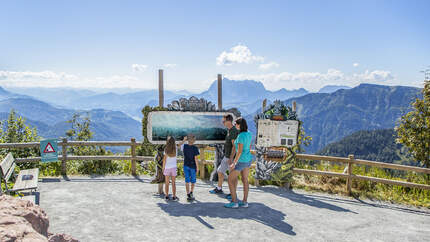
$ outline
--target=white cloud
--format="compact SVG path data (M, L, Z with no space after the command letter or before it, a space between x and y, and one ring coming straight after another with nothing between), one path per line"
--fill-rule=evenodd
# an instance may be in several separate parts
M164 64L163 67L166 68L174 68L178 65L176 64Z
M244 45L239 44L239 45L232 47L229 52L225 51L222 52L216 59L216 64L219 65L231 65L235 63L249 64L251 63L264 61L264 57L258 56L253 55L248 47Z
M252 80L261 81L267 89L273 90L277 90L281 88L291 89L304 88L311 91L316 91L326 85L345 85L353 87L361 83L369 83L389 85L399 85L404 84L396 79L390 71L381 70L365 71L360 73L346 74L339 70L333 69L329 69L326 73L314 72L307 72L291 73L287 72L250 75L249 74L223 75L228 78L235 80ZM157 82L151 79L147 81L139 77L131 75L116 75L105 77L98 77L90 78L62 72L46 71L37 72L31 71L0 71L0 86L9 87L63 87L86 88L100 87L107 88L157 88ZM212 77L207 83L201 80L190 81L188 86L194 88L202 88L199 90L206 90L213 81ZM178 89L183 89L184 85L180 82L169 83L169 88Z
M375 83L387 81L394 80L394 76L389 71L379 70L370 71L366 70L364 73L358 74L354 74L353 77L354 80L361 80L364 82Z
M35 72L29 71L18 72L10 71L0 71L0 80L13 79L17 80L20 79L30 79L34 78L46 80L52 79L65 80L75 80L78 78L76 75L72 75L64 73L65 72L57 73L50 71Z
M48 88L59 87L88 88L96 87L111 88L156 88L156 82L151 83L145 82L137 77L126 75L116 75L105 77L86 78L64 73L65 72L58 73L51 71L34 72L30 71L17 72L13 71L0 71L0 86L11 87L44 87Z
M353 63L353 67L358 67L359 65L359 63Z
M139 64L132 64L132 67L133 71L138 72L144 72L148 67L147 65Z
M259 69L266 71L270 69L279 67L279 64L275 62L270 62L268 63L260 64L259 67Z
M366 70L365 72L357 74L348 75L339 70L333 69L329 69L326 73L312 72L307 72L291 73L287 72L250 75L246 74L226 75L227 78L237 80L254 80L261 81L267 89L273 90L277 90L281 88L291 89L304 88L311 91L316 91L326 85L340 85L355 86L361 83L387 84L396 84L394 76L389 71L379 70L370 71Z

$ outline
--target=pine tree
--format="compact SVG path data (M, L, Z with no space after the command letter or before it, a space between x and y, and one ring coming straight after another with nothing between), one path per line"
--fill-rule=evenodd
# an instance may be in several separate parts
M37 130L27 125L24 118L20 116L12 109L5 124L6 128L7 129L3 130L3 121L0 125L0 139L1 143L21 143L36 142L40 141L40 137L37 134ZM25 148L23 149L11 149L1 150L2 156L5 156L7 153L11 152L13 156L18 158L35 157L40 156L39 149L37 148ZM19 167L24 168L28 168L32 167L36 165L35 163L27 163L23 164L19 164Z
M84 117L81 113L76 113L71 117L73 119L66 121L71 124L71 129L66 131L66 135L69 140L82 141L89 141L93 138L94 132L92 132L90 128L91 124L91 120L88 111ZM116 171L112 161L98 160L86 160L81 162L82 161L71 163L73 164L77 164L77 169L79 173L86 174L104 174ZM100 146L74 146L69 148L71 153L76 156L87 156L91 155L95 156L99 156L108 154L105 148Z
M424 87L422 91L423 97L422 99L418 98L412 103L413 110L401 117L400 124L396 128L398 136L397 141L405 145L409 150L417 161L420 161L423 166L430 169L430 80L426 79L424 82Z

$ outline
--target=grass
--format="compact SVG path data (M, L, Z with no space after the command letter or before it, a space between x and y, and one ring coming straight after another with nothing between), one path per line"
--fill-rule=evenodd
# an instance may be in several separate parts
M352 196L362 199L367 199L385 201L401 204L430 208L430 191L422 189L391 185L359 180L353 180L351 185L352 189ZM336 194L347 195L346 190L346 179L336 177L301 175L294 175L293 187L311 191L318 191ZM411 172L395 171L388 169L355 165L353 168L353 174L374 177L424 184L429 184L425 175L419 173ZM343 172L344 166L337 164L330 164L321 162L316 164L302 164L295 165L301 168L326 171Z

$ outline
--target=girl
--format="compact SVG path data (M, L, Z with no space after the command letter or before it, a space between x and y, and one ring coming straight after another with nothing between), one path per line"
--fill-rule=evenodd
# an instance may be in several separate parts
M229 182L229 186L231 194L232 199L230 203L223 205L227 208L234 208L243 207L247 208L248 204L247 200L249 189L249 184L248 179L249 169L251 165L252 156L250 151L251 145L252 136L248 129L246 119L240 118L236 121L235 125L237 129L240 132L236 139L234 143L236 151L236 155L233 162L230 167L230 174L228 178ZM236 192L239 173L242 177L243 189L243 201L238 201Z
M164 151L163 164L163 173L165 176L165 193L166 197L165 198L167 202L169 199L169 188L170 178L172 182L172 189L173 195L172 200L177 202L178 198L176 196L176 187L175 180L177 173L177 160L176 156L177 152L176 148L175 139L172 137L168 137L167 141L166 142L166 146Z

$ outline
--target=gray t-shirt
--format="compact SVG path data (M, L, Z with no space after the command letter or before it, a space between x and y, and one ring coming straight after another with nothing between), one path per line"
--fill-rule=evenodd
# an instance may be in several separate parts
M227 130L227 133L225 141L224 150L224 154L226 158L230 158L231 152L232 152L232 148L233 144L232 145L232 140L234 140L237 138L238 134L239 133L237 129L233 126L232 128Z

